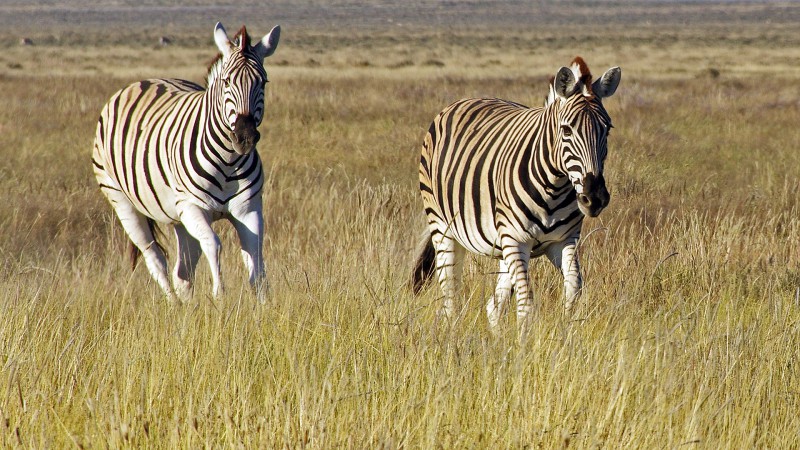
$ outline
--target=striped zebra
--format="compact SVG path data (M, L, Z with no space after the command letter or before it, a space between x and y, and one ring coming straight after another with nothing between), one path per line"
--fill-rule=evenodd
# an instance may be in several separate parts
M274 54L281 33L278 26L253 46L244 26L232 43L221 24L217 23L213 37L221 53L208 69L207 89L189 81L174 79L151 79L132 84L113 95L103 109L98 122L92 160L96 178L101 190L112 205L131 241L132 264L142 254L150 273L169 299L174 295L168 278L165 253L155 239L155 222L173 224L177 243L177 259L172 276L175 294L182 298L190 296L196 266L201 255L205 254L211 269L214 297L223 292L219 264L220 240L210 225L213 221L224 217L232 222L238 235L250 282L261 300L267 287L262 250L263 241L262 190L264 179L262 164L255 147L260 137L257 128L262 120L264 109L264 91L267 75L263 65L264 58Z
M461 100L444 109L433 121L424 140L419 169L420 188L429 229L421 245L413 274L413 288L417 294L436 271L444 296L443 315L453 318L454 300L459 288L465 250L501 259L497 285L486 306L490 328L496 327L507 300L515 291L517 319L521 334L525 334L532 305L528 276L529 258L544 255L564 274L565 308L570 308L580 292L582 284L576 249L584 216L596 217L611 200L602 175L611 120L601 101L614 93L621 78L620 67L611 68L595 82L583 59L577 56L569 67L562 67L552 79L544 107L530 108L510 101L488 98Z

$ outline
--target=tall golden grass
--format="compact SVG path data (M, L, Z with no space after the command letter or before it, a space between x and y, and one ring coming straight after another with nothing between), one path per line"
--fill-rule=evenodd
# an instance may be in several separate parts
M616 37L614 46L558 39L547 48L487 40L477 56L463 56L457 36L398 57L393 40L354 44L324 55L310 37L296 49L283 42L271 66L261 152L269 172L265 198L268 273L274 290L267 305L259 305L249 292L231 226L219 222L227 293L212 300L208 270L202 261L193 302L168 306L142 266L131 273L122 254L128 241L91 177L90 150L97 114L109 95L132 80L152 76L180 76L200 80L213 48L122 49L63 47L54 63L23 58L28 49L6 48L0 78L0 193L0 381L0 447L151 447L430 448L615 447L790 448L800 440L800 223L799 86L796 49L763 41L708 40L701 49L674 29L672 47ZM597 73L615 64L623 67L623 84L605 104L614 122L606 175L613 200L600 218L586 221L581 251L587 291L573 314L562 313L559 274L544 260L531 265L537 312L530 338L517 345L513 316L504 321L500 337L489 334L482 307L493 287L495 262L470 256L459 320L451 327L436 320L440 296L437 286L414 298L406 285L415 245L425 224L416 187L419 143L431 119L442 107L463 96L491 95L537 105L546 92L545 78L580 52ZM742 61L742 54L757 54L760 62Z

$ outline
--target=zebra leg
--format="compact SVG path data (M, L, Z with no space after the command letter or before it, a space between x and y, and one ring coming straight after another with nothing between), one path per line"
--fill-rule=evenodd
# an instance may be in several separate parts
M112 205L124 229L133 243L141 252L149 272L162 290L168 299L172 299L172 291L167 274L166 258L163 251L156 242L155 238L148 225L146 216L137 211L128 198L121 191L106 189L102 190Z
M553 244L547 251L547 258L562 272L564 279L564 295L565 301L564 306L567 311L571 309L581 293L582 286L582 282L577 251L577 238L573 238L557 244Z
M191 297L195 275L195 270L202 252L200 244L196 239L189 234L184 225L179 223L174 226L177 243L177 261L174 268L173 274L173 285L177 294L180 298L185 300Z
M520 340L527 335L527 331L529 327L530 314L533 310L532 293L530 290L528 270L531 250L530 246L512 240L508 237L508 242L503 243L503 259L508 269L516 296L516 310L518 330L519 330L518 336Z
M486 307L488 321L491 330L494 332L504 311L507 301L510 297L512 289L512 277L504 260L499 261L499 269L496 287L493 295L489 297Z
M452 322L455 318L454 304L454 300L459 291L461 285L462 273L465 250L461 245L457 243L453 237L437 233L432 236L432 242L436 251L436 269L438 272L438 279L442 289L444 297L444 302L440 314Z
M262 211L260 205L260 198L259 196L258 207L254 210L249 211L243 214L232 214L231 220L237 232L241 246L241 252L244 264L248 271L249 283L255 290L258 301L263 303L268 290L268 283L266 277L265 266L262 253L264 238L264 227Z
M219 256L221 245L220 239L211 227L211 214L197 206L188 202L181 202L179 205L179 217L187 232L198 241L203 253L208 261L212 277L212 292L214 297L221 295L224 289L221 282Z

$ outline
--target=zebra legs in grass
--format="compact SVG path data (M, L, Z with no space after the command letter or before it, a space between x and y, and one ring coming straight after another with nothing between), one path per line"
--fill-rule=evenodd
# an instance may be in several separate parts
M181 223L188 234L198 242L203 253L208 261L212 279L212 291L214 298L223 293L223 288L220 275L219 255L221 247L221 241L211 226L211 213L198 207L196 205L185 202L178 205L178 212Z
M580 295L582 280L576 250L577 240L552 244L548 249L546 254L548 258L562 273L564 277L564 296L565 300L564 307L566 311L570 310ZM494 293L487 301L486 310L490 328L495 329L505 309L505 305L514 289L516 279L505 260L500 260L497 282ZM518 299L518 309L520 304ZM523 296L523 300L527 297Z
M137 211L128 198L120 190L104 189L104 193L118 215L121 225L128 235L133 245L141 252L149 272L161 289L171 297L171 289L167 275L166 257L161 247L157 242L151 226L148 222L149 218ZM135 264L135 255L134 257L132 263Z
M240 213L236 212L232 214L231 221L236 229L241 247L241 253L244 264L248 272L248 279L250 284L255 290L260 301L263 301L268 287L266 279L266 275L265 266L261 250L263 246L264 238L264 226L261 202L259 198L259 201L254 203L254 209Z
M488 298L486 307L487 317L491 329L495 329L506 307L506 302L511 298L511 292L515 293L517 319L520 330L524 333L527 329L527 324L530 318L529 316L533 308L532 301L532 293L530 289L528 275L530 249L528 245L515 242L510 240L503 245L503 256L499 264L499 272L494 294Z
M438 234L431 240L435 250L436 267L439 282L442 288L444 299L443 306L440 312L441 315L450 320L455 319L455 311L454 300L460 291L461 287L464 257L465 257L465 250L461 245L457 243L453 237L443 234Z
M184 298L190 296L196 266L201 253L207 257L212 275L212 292L214 296L220 295L224 290L220 275L219 255L221 247L220 239L211 227L212 218L210 213L192 204L187 204L183 208L179 208L181 221L175 228L178 245L178 259L173 274L173 279L177 293ZM248 272L249 283L255 289L259 300L263 301L267 288L265 268L261 250L263 245L263 219L260 199L250 204L251 208L240 211L231 211L230 219L238 235L244 264Z
M564 307L566 310L570 310L580 295L582 287L582 279L577 252L578 236L562 242L552 244L548 249L546 253L548 258L561 272L564 278L564 296L565 300Z
M504 260L500 260L496 287L493 295L489 297L486 306L487 318L491 329L495 330L501 317L505 312L505 308L513 290L513 279L508 267Z
M487 318L491 329L495 330L513 292L515 296L517 320L521 335L525 334L529 326L530 316L533 310L533 293L530 286L529 275L529 267L532 244L517 241L509 236L514 232L500 230L502 254L499 264L499 270L497 282L493 295L489 297L486 306ZM439 314L451 320L457 316L455 302L461 291L464 259L466 250L452 234L452 225L434 221L437 231L430 239L426 245L432 246L434 252L423 250L417 263L415 282L430 277L422 272L435 270L443 295L443 305ZM550 260L564 275L565 308L569 310L580 293L581 281L576 251L577 237L554 243L547 247L546 254ZM417 293L423 286L416 283L414 289ZM431 257L433 261L421 261ZM426 265L428 269L421 268L420 265Z
M196 268L201 255L206 255L212 275L212 294L217 297L224 291L220 276L219 254L221 246L220 239L211 227L211 217L209 213L192 205L183 209L181 215L181 222L174 225L176 240L177 259L172 275L174 292L181 299L188 299L192 293ZM112 202L124 228L135 245L143 255L150 273L169 298L173 295L173 290L169 285L165 255L147 223L148 218L134 209L129 200L124 195L118 194ZM259 300L262 301L268 289L264 262L261 251L263 243L263 222L260 201L255 209L230 216L238 235L242 250L243 261L248 273L249 284L255 289Z
M531 246L532 245L515 241L507 237L501 240L502 252L502 257L508 270L515 293L517 322L521 337L524 335L528 328L529 315L533 309L532 300L532 293L530 289L528 272Z
M186 299L192 296L196 269L199 259L202 254L202 250L199 241L190 235L183 224L177 223L174 228L177 244L177 261L173 273L173 284L175 291L179 298Z
M510 241L503 246L503 258L500 262L500 267L497 284L493 295L489 298L486 308L490 326L493 330L498 323L506 302L510 297L513 291L516 295L516 309L517 319L523 332L527 329L527 322L533 307L528 277L529 256L530 250L529 245ZM435 264L438 280L441 286L444 298L441 310L441 315L450 319L455 319L455 298L459 295L462 283L463 265L466 249L449 236L438 234L430 240L435 250Z
M495 330L512 294L515 294L517 320L523 335L527 330L533 307L533 292L530 287L529 272L530 254L531 250L528 245L510 241L503 246L503 256L500 260L496 285L493 293L489 298L486 305L486 311L490 329ZM429 244L433 251L423 249L422 252L430 254L429 261L424 261L426 255L420 254L415 270L422 275L415 275L414 291L419 292L424 285L417 282L430 275L423 275L426 271L431 272L435 271L442 290L444 299L440 314L450 319L455 318L455 299L461 292L463 263L466 250L452 238L440 234L430 240ZM554 266L561 271L564 278L564 309L569 311L581 294L582 280L577 253L577 237L561 242L553 243L547 249L545 254Z

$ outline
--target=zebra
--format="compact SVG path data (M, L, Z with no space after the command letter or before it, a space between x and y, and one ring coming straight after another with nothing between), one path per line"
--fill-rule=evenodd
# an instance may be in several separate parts
M419 167L419 184L428 226L419 248L412 278L412 288L417 294L436 272L445 297L440 314L452 320L454 315L454 300L461 283L461 273L466 250L500 259L497 285L486 306L489 327L495 331L507 300L515 291L517 320L521 336L525 334L532 305L528 276L529 258L544 255L563 273L565 308L570 309L582 290L577 248L584 216L596 217L609 203L610 195L606 188L603 171L611 120L601 100L614 94L621 79L621 68L611 68L595 81L583 59L577 56L568 67L562 67L550 81L549 91L543 107L531 108L515 102L493 98L464 99L453 103L437 115L424 138Z
M264 93L267 75L262 62L276 51L280 36L280 27L276 26L253 46L244 25L232 42L221 24L217 23L214 30L214 39L220 53L209 67L206 87L181 79L149 79L132 84L114 94L103 108L97 124L92 160L94 174L101 190L114 209L130 240L131 260L135 268L137 257L142 254L149 272L168 299L186 299L192 294L195 270L201 254L205 255L211 270L213 295L217 298L223 291L219 265L220 239L211 227L212 222L221 218L229 219L238 234L243 260L259 299L263 300L268 285L262 251L264 236L262 206L263 169L256 147L261 135L257 130L264 114ZM177 245L177 260L172 273L174 292L168 278L165 252L155 239L156 223L173 224Z

